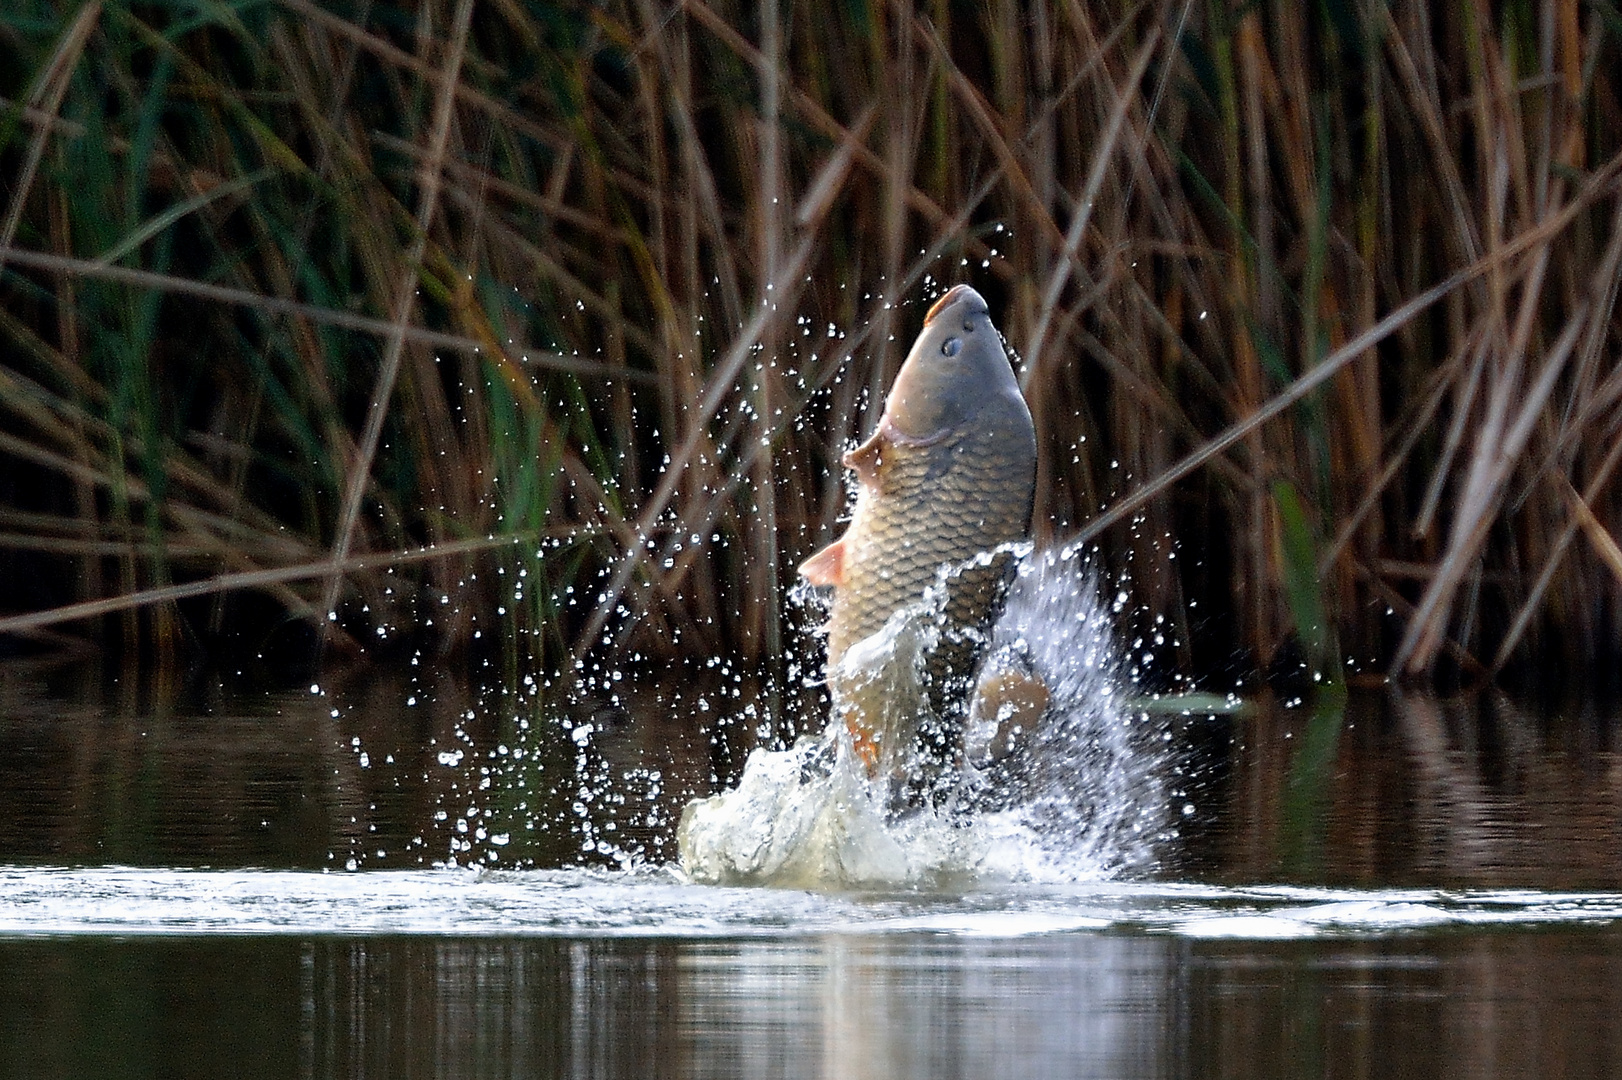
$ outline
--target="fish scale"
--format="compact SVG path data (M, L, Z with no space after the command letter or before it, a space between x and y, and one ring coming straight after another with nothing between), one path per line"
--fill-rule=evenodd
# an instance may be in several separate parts
M839 591L840 614L829 624L828 661L836 665L850 646L881 630L894 611L919 600L937 579L943 566L961 563L979 553L1025 537L1032 494L1027 456L1009 452L1009 440L995 432L975 431L929 448L900 447L888 450L879 474L879 490L859 528L853 520L851 534L857 541L846 557L851 567ZM980 627L986 619L1006 568L995 565L964 569L953 577L945 615L956 626ZM949 467L930 479L943 457L949 459ZM975 512L957 512L960 507L975 507Z
M1012 555L995 549L1026 536L1034 489L1036 447L1032 421L983 298L966 286L956 286L933 307L889 394L878 428L867 442L844 457L861 484L855 510L846 535L804 563L800 572L815 583L836 586L827 638L829 683L834 708L870 770L915 784L918 772L951 760L967 707L966 692L1012 567ZM924 613L922 601L945 572L946 595L938 610ZM909 609L921 614L886 630L893 616Z

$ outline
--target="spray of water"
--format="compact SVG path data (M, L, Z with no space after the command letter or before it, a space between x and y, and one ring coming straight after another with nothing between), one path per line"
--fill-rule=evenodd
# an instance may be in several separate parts
M1003 612L990 633L985 670L1036 678L1048 694L1046 709L1028 731L994 709L972 716L947 783L933 785L938 797L898 806L890 778L870 779L840 723L783 751L755 750L736 789L688 805L677 833L681 870L693 881L797 887L936 887L983 880L1086 880L1144 872L1153 867L1159 843L1169 835L1172 761L1163 723L1132 707L1130 683L1093 575L1076 551L1057 550L1022 559ZM916 614L892 620L882 633L894 638L916 623ZM878 656L912 655L880 641L867 652Z

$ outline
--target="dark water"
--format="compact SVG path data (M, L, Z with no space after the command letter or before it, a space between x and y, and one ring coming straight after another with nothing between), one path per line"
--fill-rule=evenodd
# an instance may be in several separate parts
M1089 933L998 940L919 934L820 937L808 940L526 939L434 937L206 937L0 942L0 1049L10 1076L162 1076L976 1077L1617 1076L1622 1062L1616 1007L1622 947L1615 932L1592 930L1270 943L1189 941L1164 936Z
M947 893L820 894L687 885L664 868L680 803L737 773L748 745L782 736L794 711L733 672L604 678L592 694L531 685L479 688L424 673L267 694L18 666L0 669L0 1076L1042 1077L1047 1076L1622 1076L1622 761L1610 712L1529 710L1497 696L1451 701L1371 693L1329 710L1260 700L1251 716L1165 720L1190 769L1157 872L1123 881L969 882Z

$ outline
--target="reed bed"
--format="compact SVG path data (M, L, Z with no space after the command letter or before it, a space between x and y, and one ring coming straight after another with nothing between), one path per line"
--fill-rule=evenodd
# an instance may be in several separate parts
M633 654L779 657L794 623L782 600L798 561L832 536L845 505L837 454L871 424L930 298L960 279L985 292L1013 349L1040 434L1037 540L1096 543L1184 670L1249 674L1291 667L1487 679L1512 668L1603 680L1622 661L1622 556L1616 544L1622 386L1615 293L1622 261L1622 17L1612 3L907 3L775 4L433 0L417 3L18 1L0 17L0 633L49 645L119 643L165 657L230 641L257 655L285 640L343 653L467 649L551 661L607 647Z

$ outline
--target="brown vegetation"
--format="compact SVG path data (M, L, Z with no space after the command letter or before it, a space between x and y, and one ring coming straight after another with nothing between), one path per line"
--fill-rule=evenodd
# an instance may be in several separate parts
M435 0L417 6L24 1L0 17L0 561L8 635L112 634L158 646L236 632L261 648L285 614L349 646L403 638L454 647L497 637L511 653L565 654L608 640L636 649L778 654L791 567L830 535L843 505L836 452L871 423L930 297L955 280L972 280L1000 314L1044 443L1036 519L1041 540L1095 539L1196 665L1266 666L1286 644L1327 674L1342 661L1423 674L1447 664L1481 676L1527 658L1588 672L1615 671L1622 656L1622 556L1615 543L1622 387L1615 295L1622 255L1622 18L1611 3L1465 4L757 4L614 2L593 6Z

